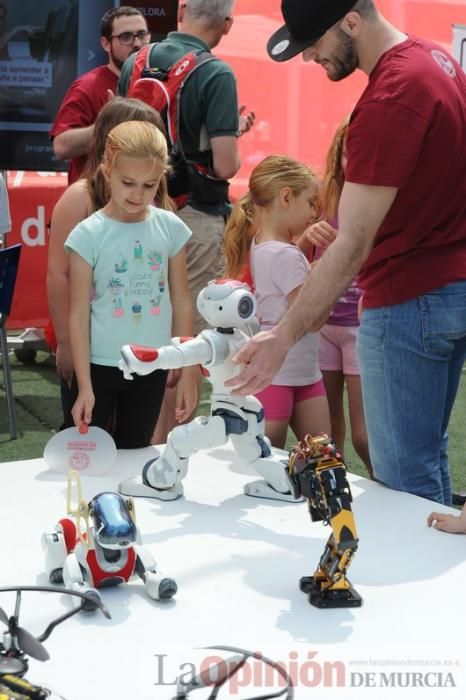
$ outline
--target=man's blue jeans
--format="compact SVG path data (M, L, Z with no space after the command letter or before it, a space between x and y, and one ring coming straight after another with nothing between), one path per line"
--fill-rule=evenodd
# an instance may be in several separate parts
M409 492L447 505L451 505L451 488L447 452L448 438L447 429L451 411L456 395L466 352L466 280L450 284L402 304L365 310L362 315L357 345L360 364L364 409L369 439L370 456L377 478L391 488Z

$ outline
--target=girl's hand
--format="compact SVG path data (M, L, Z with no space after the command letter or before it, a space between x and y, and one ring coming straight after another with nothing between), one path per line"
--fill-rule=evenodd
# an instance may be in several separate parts
M181 423L187 419L192 414L196 407L198 402L198 389L199 369L196 365L195 367L186 367L181 370L181 375L176 387L176 398L175 417L177 422Z
M439 530L451 533L462 533L466 534L466 506L461 515L457 516L449 514L437 512L434 512L429 515L427 522L429 527L432 526Z
M90 424L92 420L92 412L95 402L95 398L92 389L84 391L80 391L71 412L74 422L76 427L80 427L81 423Z
M311 244L320 248L327 248L336 238L338 231L325 221L319 221L308 227L304 232L301 237L308 241Z
M178 383L181 376L181 369L172 369L168 371L166 383L166 388L174 388Z

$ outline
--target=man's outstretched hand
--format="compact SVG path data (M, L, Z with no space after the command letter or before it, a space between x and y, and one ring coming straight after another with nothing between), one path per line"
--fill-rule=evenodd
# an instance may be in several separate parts
M289 349L290 345L284 342L273 330L259 333L252 338L233 358L233 363L245 365L244 369L236 376L224 383L228 387L233 387L232 395L245 395L257 393L269 385L279 370Z

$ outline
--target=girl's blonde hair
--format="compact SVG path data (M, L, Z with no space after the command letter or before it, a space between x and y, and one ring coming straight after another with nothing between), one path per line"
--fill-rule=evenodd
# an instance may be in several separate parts
M99 167L102 160L106 141L109 132L120 123L127 121L146 121L152 123L165 134L165 126L159 113L149 105L137 99L118 96L115 96L112 100L106 103L99 113L95 122L92 140L87 161L82 176L86 180L93 211L103 208L107 204L109 195L107 183ZM170 201L168 209L175 210L174 204ZM156 199L157 206L161 206L160 202Z
M136 158L147 159L152 159L166 171L161 179L157 193L160 208L170 208L170 200L167 187L166 174L169 170L168 161L168 152L166 138L159 128L153 124L146 121L136 121L132 120L120 123L111 130L108 135L100 168L108 173L112 170L119 155Z
M269 208L284 187L289 187L293 195L297 196L317 180L314 173L307 165L283 155L272 155L267 157L256 166L252 172L249 181L249 191L239 199L233 208L225 229L224 240L224 247L228 276L234 278L241 274L248 255L252 240L258 228L259 224L261 211Z
M351 117L347 116L340 124L335 133L330 147L327 154L325 171L320 194L321 206L323 212L327 220L331 221L337 215L339 202L345 179L341 162L344 143Z

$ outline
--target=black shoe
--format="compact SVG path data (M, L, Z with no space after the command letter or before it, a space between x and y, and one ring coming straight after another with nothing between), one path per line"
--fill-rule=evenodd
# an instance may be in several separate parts
M466 496L465 492L460 494L452 494L452 504L458 506L463 506L466 502Z

